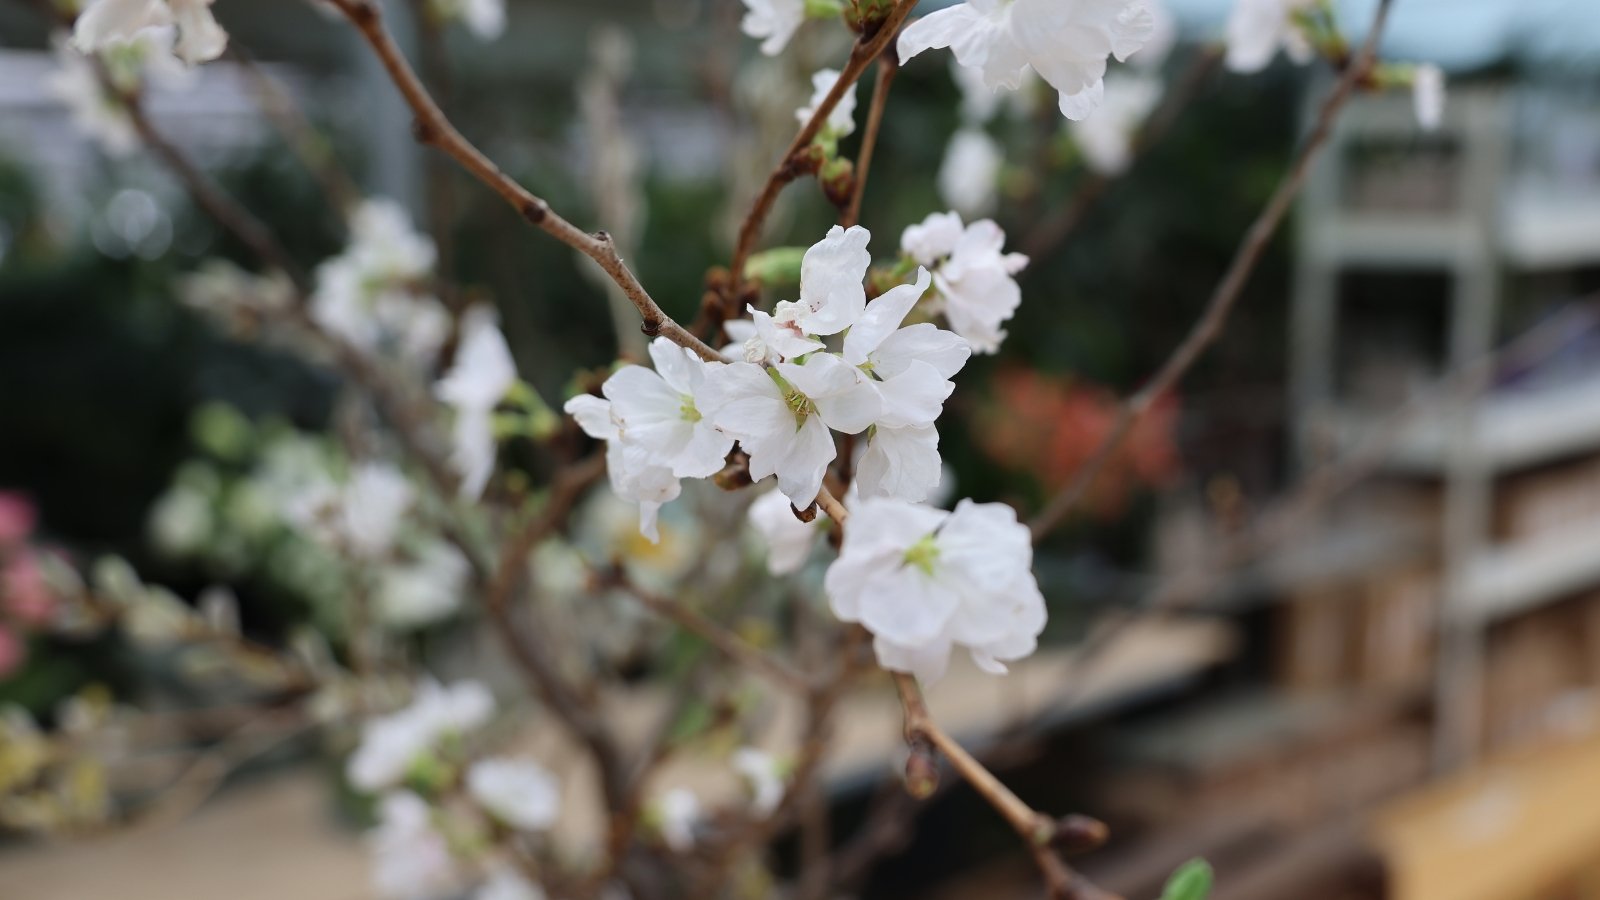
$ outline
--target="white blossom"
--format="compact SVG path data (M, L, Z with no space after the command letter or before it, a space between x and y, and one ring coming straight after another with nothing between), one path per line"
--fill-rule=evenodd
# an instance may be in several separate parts
M532 760L512 758L490 758L477 761L469 768L466 777L468 791L476 802L498 820L514 828L525 831L545 830L555 823L560 807L560 787L554 776Z
M781 53L806 18L805 0L742 0L747 10L741 22L741 29L748 36L762 41L761 52L768 56L774 56Z
M452 463L462 476L461 495L472 499L480 496L493 470L497 446L493 423L494 409L517 382L516 367L492 308L480 305L470 308L462 317L460 342L452 368L435 386L435 396L454 409Z
M1179 37L1178 24L1174 15L1163 0L1146 0L1146 6L1152 17L1151 32L1140 49L1129 56L1127 62L1146 71L1158 70L1169 56Z
M210 9L212 0L93 0L74 22L73 46L83 53L97 53L132 43L150 29L176 26L176 40L168 45L168 50L190 66L219 57L226 47L228 36L216 21Z
M1412 77L1413 97L1415 112L1419 125L1425 131L1436 131L1442 122L1446 97L1446 83L1443 71L1437 65L1425 64L1415 67Z
M132 41L141 31L173 24L172 12L164 0L92 0L77 17L73 24L72 46L81 53L92 54L114 46Z
M179 58L189 65L194 65L220 57L227 47L228 34L217 22L211 11L213 0L168 0L178 32L178 39L174 49Z
M97 143L108 155L121 157L130 154L138 147L139 139L131 118L121 100L106 91L90 60L72 47L63 36L58 35L52 43L58 67L45 77L44 86L46 93L66 107L75 125Z
M937 174L936 182L941 199L952 208L966 215L987 215L997 205L999 184L1004 162L1003 150L996 140L980 127L964 127L953 133Z
M450 316L436 299L420 294L418 285L430 275L437 254L431 240L415 231L405 210L393 201L379 199L362 202L350 219L351 243L342 254L319 265L310 315L322 328L367 353L390 352L417 364L430 363L449 333Z
M435 8L441 18L448 20L459 20L478 40L489 41L497 39L504 33L506 22L506 11L505 0L435 0Z
M1281 48L1295 63L1304 64L1312 58L1313 50L1300 27L1294 20L1296 14L1312 6L1318 0L1236 0L1227 25L1226 65L1232 72L1251 73L1264 69Z
M1059 92L1061 113L1072 119L1084 118L1098 106L1108 55L1123 61L1142 47L1154 29L1154 19L1145 0L1080 0L1068 3L1057 0L970 0L926 15L905 29L899 40L898 51L902 64L926 49L950 47L961 64L980 69L989 87L1016 90L1030 67Z
M364 559L376 559L387 554L393 546L403 515L414 501L414 492L402 473L391 465L377 462L367 462L358 465L344 484L333 484L320 473L313 474L311 483L285 499L284 513L287 519L304 530L316 541L332 549Z
M732 762L734 768L746 782L751 792L751 806L756 815L767 816L774 812L781 803L785 792L785 777L778 763L770 754L752 747L742 747L733 753Z
M670 468L657 462L647 449L624 441L622 432L613 414L613 404L608 400L586 394L571 398L563 408L589 436L607 443L606 457L608 477L613 491L619 498L639 505L639 531L653 542L659 541L658 514L661 506L677 497L681 490L680 482Z
M933 424L895 427L879 426L874 428L865 452L857 463L856 478L853 485L863 497L893 497L914 502L922 502L928 499L941 484L943 473L942 460L938 452L939 436Z
M860 623L873 633L878 662L887 669L911 673L927 683L942 677L953 647L964 646L980 669L1003 674L1004 663L1031 655L1046 619L1044 602L1031 571L1032 547L1028 529L1017 521L1014 510L1003 504L978 504L963 499L951 513L894 499L866 498L857 503L845 532L839 558L830 566L825 583L831 606L840 620Z
M432 540L422 546L412 560L387 566L380 572L374 592L374 606L378 619L391 628L403 630L427 626L448 618L460 608L470 573L470 564L456 547L441 540Z
M432 809L421 798L410 792L402 791L384 796L378 807L378 826L366 836L372 856L372 883L377 894L386 900L432 900L450 894L458 887L460 876L446 839L432 824Z
M749 524L766 545L768 571L774 576L788 575L800 570L807 561L817 542L828 519L819 511L816 519L809 523L800 521L793 512L790 499L780 491L772 490L761 495L750 506L747 516Z
M848 87L839 101L830 112L823 127L823 132L839 139L848 136L855 131L854 113L857 105L857 93L859 84L855 83ZM808 105L798 110L795 115L801 124L808 123L823 103L841 77L841 72L826 68L818 71L812 75L813 95Z
M932 279L926 269L918 268L915 282L890 289L872 302L846 336L841 353L844 361L874 376L869 383L878 393L881 408L873 423L878 426L899 427L932 425L955 386L950 380L964 366L972 352L967 342L957 335L925 322L901 329L904 318L928 290Z
M871 236L868 230L857 225L847 229L835 225L819 243L809 248L802 258L800 296L799 301L783 301L775 306L773 317L779 323L792 323L802 334L824 336L840 333L853 324L866 306L864 280L872 261L868 246Z
M691 849L695 842L695 830L702 817L701 807L697 796L685 788L674 788L663 794L657 802L655 810L659 832L669 847L676 852L683 853Z
M564 408L590 436L607 442L607 465L613 489L620 497L640 504L640 531L653 541L659 539L656 522L659 506L679 496L679 477L707 478L721 469L734 440L716 429L700 403L704 386L723 365L708 363L662 336L651 343L649 350L657 369L625 365L601 386L605 399L585 395L570 399Z
M1069 123L1069 130L1089 169L1103 175L1117 175L1125 171L1132 160L1132 143L1140 128L1159 102L1162 91L1161 83L1153 77L1138 76L1112 77L1106 79L1104 101L1098 113L1087 120Z
M802 364L787 362L766 368L749 363L732 363L718 369L707 379L701 395L708 417L723 434L736 438L750 457L750 475L756 480L777 474L779 489L799 508L809 507L818 495L826 468L837 454L830 428L846 434L858 433L871 426L883 410L879 395L864 372L832 354L815 353Z
M402 781L413 764L434 750L439 740L450 735L462 735L486 724L494 712L494 699L481 682L467 680L445 687L430 679L420 683L412 704L394 713L369 719L364 725L360 744L346 763L346 777L359 791L374 792L394 786Z
M1014 276L1028 264L1027 256L1003 253L1005 234L995 222L983 219L963 228L958 214L933 214L921 224L907 229L902 237L901 248L922 265L934 267L933 283L943 304L943 310L952 330L967 340L975 353L995 353L1007 333L1000 326L1014 315L1022 297Z
M512 866L501 864L492 868L483 884L472 894L472 900L546 900L546 895L542 888L528 880Z

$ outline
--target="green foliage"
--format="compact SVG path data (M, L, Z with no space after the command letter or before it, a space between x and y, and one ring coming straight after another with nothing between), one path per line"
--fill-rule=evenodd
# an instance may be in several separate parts
M1195 858L1180 866L1168 880L1163 890L1161 900L1206 900L1212 890L1214 878L1212 867L1203 859Z

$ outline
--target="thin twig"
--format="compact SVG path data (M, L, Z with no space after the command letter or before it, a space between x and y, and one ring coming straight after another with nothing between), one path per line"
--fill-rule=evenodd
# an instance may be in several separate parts
M640 585L618 568L608 572L598 573L602 581L622 589L649 609L699 637L733 661L768 678L781 688L802 693L808 692L812 687L806 676L788 664L767 654L714 621L672 599L652 592Z
M1314 125L1268 203L1251 226L1198 321L1153 378L1121 405L1113 428L1074 477L1029 524L1036 542L1062 523L1119 450L1133 428L1159 399L1173 389L1210 345L1219 337L1247 282L1292 205L1315 160L1329 138L1335 120L1370 67L1393 0L1381 0L1372 28L1361 50L1321 106Z
M231 40L226 52L245 76L256 96L258 104L290 150L307 170L313 175L331 203L345 216L361 199L362 193L346 170L341 166L328 139L318 131L294 99L291 93L260 65L243 45Z
M860 148L855 163L854 181L849 204L838 224L847 228L859 223L862 203L876 147L880 134L890 89L899 69L898 58L891 47L889 52L882 53L878 59L878 74Z
M1127 174L1125 170L1115 175L1096 172L1088 175L1078 184L1071 198L1030 231L1022 252L1036 262L1048 256L1080 226L1098 201L1115 182ZM1188 108L1219 63L1223 55L1220 49L1208 48L1201 51L1167 93L1161 105L1139 130L1130 145L1130 165L1167 135L1184 110Z
M852 90L869 65L890 46L900 27L916 5L917 0L899 0L876 31L862 34L854 44L849 58L837 81L782 155L741 225L730 269L730 291L736 295L743 280L744 268L759 239L762 228L777 198L785 186L798 176L797 160L821 130L828 117L848 90Z
M418 142L433 146L456 160L468 173L495 191L527 221L593 260L613 279L641 314L643 332L649 336L665 336L709 361L722 361L718 353L667 316L620 257L608 233L602 231L591 234L581 230L556 213L547 202L529 191L509 176L457 131L440 109L405 58L384 23L377 5L371 0L330 0L356 27L375 52L415 117L414 132Z

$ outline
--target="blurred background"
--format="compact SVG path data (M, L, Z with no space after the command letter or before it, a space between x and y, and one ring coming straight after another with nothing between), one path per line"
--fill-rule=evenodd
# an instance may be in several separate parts
M958 669L935 695L945 726L975 746L1001 748L996 767L1036 807L1090 813L1111 825L1111 844L1078 862L1104 888L1151 898L1177 863L1202 855L1217 867L1219 898L1600 899L1600 69L1600 8L1590 0L1398 0L1382 55L1439 64L1451 85L1441 127L1424 132L1402 94L1358 96L1307 183L1292 226L1271 245L1223 338L1114 461L1076 518L1039 548L1036 569L1052 614L1043 649L1002 683ZM0 3L0 541L30 541L80 561L113 553L188 600L218 582L238 592L247 630L271 640L319 604L289 552L252 534L229 487L254 455L288 433L324 434L338 427L335 380L293 355L224 338L176 299L178 278L213 256L253 264L150 158L103 153L40 85L54 67L47 28L23 3ZM943 450L959 494L1035 510L1077 474L1129 394L1180 342L1284 168L1328 73L1283 62L1253 77L1226 73L1214 56L1229 0L1169 0L1180 42L1157 74L1176 103L1159 141L1109 167L1053 110L1003 110L983 127L1007 149L997 196L963 212L994 216L1031 261L1005 351L969 364L945 420ZM809 29L783 58L763 59L740 33L737 0L510 0L506 35L489 44L450 32L448 110L468 137L575 223L608 227L669 315L693 318L709 266L726 261L739 215L790 137L813 70L844 58L845 36ZM524 377L551 398L564 395L573 371L609 365L619 335L598 283L568 248L530 234L510 209L417 148L393 88L349 29L304 4L221 0L216 15L256 64L225 60L150 99L153 120L264 220L307 268L342 247L337 209L260 113L261 71L305 111L322 145L368 193L398 200L440 241L440 268L469 294L494 298ZM310 748L290 743L252 762L191 817L79 845L0 837L0 898L369 897L360 839ZM863 897L1029 897L1033 869L1003 825L961 789L943 793L908 832L882 765L897 741L894 709L864 702L839 724L848 740L829 767L830 818L838 835L887 822L863 865ZM861 220L883 240L958 200L935 178L962 113L944 54L928 54L897 80ZM0 700L49 718L65 699L96 692L116 703L182 698L182 684L112 640L68 641L29 633L26 610L0 613ZM767 245L810 245L835 216L818 191L791 189L770 226ZM442 665L474 645L469 622L428 647ZM397 1L390 18L415 52L424 27ZM1374 3L1337 4L1356 40Z

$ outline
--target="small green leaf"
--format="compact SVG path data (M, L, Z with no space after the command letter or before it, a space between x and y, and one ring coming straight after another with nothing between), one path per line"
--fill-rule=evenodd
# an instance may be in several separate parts
M1212 889L1214 877L1212 867L1203 859L1196 858L1185 863L1176 870L1166 883L1162 895L1162 900L1206 900Z

